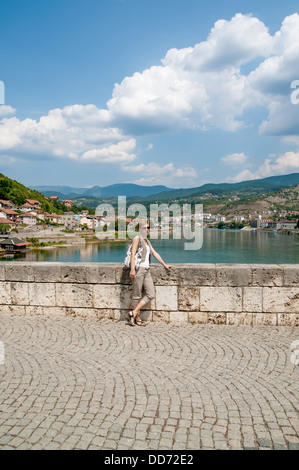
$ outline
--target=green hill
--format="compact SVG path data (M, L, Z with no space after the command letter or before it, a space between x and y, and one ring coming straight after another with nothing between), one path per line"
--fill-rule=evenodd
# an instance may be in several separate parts
M0 199L5 200L9 200L17 206L19 206L25 203L27 199L38 200L41 204L42 210L46 212L51 213L63 214L64 212L60 206L62 204L54 204L47 200L42 194L37 191L30 189L18 182L7 177L0 173Z

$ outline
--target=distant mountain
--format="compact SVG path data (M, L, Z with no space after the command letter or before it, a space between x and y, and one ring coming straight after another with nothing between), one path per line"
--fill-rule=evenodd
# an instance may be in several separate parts
M237 183L225 183L213 184L211 183L198 187L183 189L178 189L161 192L161 193L147 198L148 201L159 199L160 201L165 199L172 200L201 196L208 193L214 195L221 196L221 195L225 196L229 194L234 194L243 195L268 193L274 191L278 191L284 188L287 188L299 184L299 173L294 173L292 174L269 177L262 179L245 181Z
M95 186L91 188L77 188L65 186L36 186L31 188L40 192L47 197L56 195L61 199L74 199L80 197L98 198L98 199L115 197L120 196L132 197L136 196L141 197L147 197L162 192L172 191L172 189L162 185L150 186L143 186L129 183L127 184L118 184L110 185L105 187Z
M88 188L76 188L68 186L31 186L30 188L38 191L42 193L43 194L47 193L51 193L51 195L61 194L62 195L68 195L72 193L76 194L80 194L84 193L87 189Z
M125 196L129 198L138 197L140 201L145 200L149 202L166 200L170 201L198 197L208 194L220 197L225 197L231 195L250 195L268 193L290 187L299 184L299 173L269 177L262 179L245 181L237 183L223 183L215 184L211 183L203 185L199 187L174 189L159 185L153 186L144 186L132 184L118 184L110 185L105 187L95 186L91 188L77 188L65 186L39 186L30 188L40 192L47 197L57 195L60 200L69 199L88 198L96 200L112 198L119 196Z

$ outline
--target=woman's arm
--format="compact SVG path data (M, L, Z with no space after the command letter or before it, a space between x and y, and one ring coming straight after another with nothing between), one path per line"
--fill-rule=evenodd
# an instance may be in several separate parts
M159 254L159 252L158 254L150 244L151 250L151 252L152 254L159 263L163 265L165 269L170 270L173 266L166 264L163 260Z

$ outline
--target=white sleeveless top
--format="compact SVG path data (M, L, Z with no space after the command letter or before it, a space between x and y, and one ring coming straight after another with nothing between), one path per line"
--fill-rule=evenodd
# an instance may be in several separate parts
M149 245L146 245L146 254L144 262L143 261L140 265L140 267L150 267L149 260L150 253L150 249Z

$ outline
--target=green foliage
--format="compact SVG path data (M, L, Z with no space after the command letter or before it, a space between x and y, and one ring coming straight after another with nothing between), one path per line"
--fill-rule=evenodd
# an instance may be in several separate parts
M0 199L9 200L13 202L17 207L25 203L27 199L38 200L41 204L42 210L51 213L56 211L54 205L47 201L45 197L40 193L34 190L30 190L30 189L14 180L12 180L0 173Z
M42 211L50 213L55 213L59 215L62 215L69 210L63 202L47 200L44 195L39 192L35 190L30 189L18 182L7 177L0 173L0 199L9 200L17 206L25 205L26 199L36 200L40 202L41 204ZM74 213L78 213L85 209L89 210L89 208L84 206L78 207L73 205L72 210Z
M240 223L241 222L232 221L229 227L231 229L241 229L245 226L242 222Z
M6 225L4 224L0 224L0 233L5 233L8 229Z

